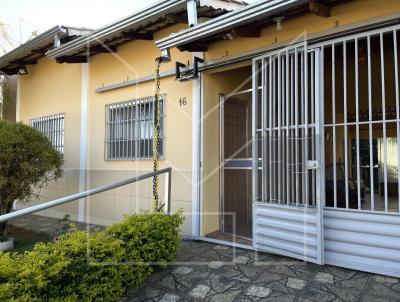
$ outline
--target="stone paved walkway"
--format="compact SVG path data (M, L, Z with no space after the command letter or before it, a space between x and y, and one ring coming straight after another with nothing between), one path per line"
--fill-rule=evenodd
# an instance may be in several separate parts
M233 301L237 302L258 301L299 301L303 302L318 301L364 301L373 302L400 301L400 279L372 274L331 266L320 266L285 257L265 253L261 253L198 241L184 241L177 257L176 263L163 270L155 272L145 283L138 287L134 286L127 291L123 302L134 301L215 301L226 302ZM62 226L58 219L30 215L13 220L11 224L40 232L55 234L59 232ZM82 224L77 226L86 230L86 225ZM97 228L96 225L89 228Z
M190 241L184 241L178 255L176 263L163 270L155 272L145 283L138 287L133 287L128 290L123 301L238 301L299 301L303 302L314 301L400 301L400 279L372 274L330 266L320 266L280 256L232 248L204 242Z

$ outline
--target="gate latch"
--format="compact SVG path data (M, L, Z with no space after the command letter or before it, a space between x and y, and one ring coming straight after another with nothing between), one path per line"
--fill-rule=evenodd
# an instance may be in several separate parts
M316 160L308 160L307 163L307 169L314 170L318 169L319 167L319 162Z

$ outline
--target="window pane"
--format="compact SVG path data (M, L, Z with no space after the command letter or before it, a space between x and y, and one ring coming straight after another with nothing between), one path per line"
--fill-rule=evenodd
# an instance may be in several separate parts
M155 101L154 96L106 106L106 141L105 143L107 159L151 159L153 156L153 142L155 106ZM163 101L161 98L160 103L160 148L159 153L161 157L163 153ZM109 143L107 140L107 133L109 133Z

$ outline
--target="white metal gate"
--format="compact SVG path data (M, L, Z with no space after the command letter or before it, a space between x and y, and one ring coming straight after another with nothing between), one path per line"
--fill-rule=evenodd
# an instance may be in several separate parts
M318 49L308 50L305 42L266 55L253 60L253 198L254 203L253 214L253 244L256 249L277 253L321 264L323 263L323 250L321 192L323 188L320 181L323 162L320 140L321 111L319 107L320 85L320 53Z

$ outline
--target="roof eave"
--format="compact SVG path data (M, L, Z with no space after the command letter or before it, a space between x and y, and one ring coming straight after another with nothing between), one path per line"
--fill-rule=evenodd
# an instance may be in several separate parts
M21 56L25 56L27 52L31 52L31 56L33 50L43 48L50 43L49 40L52 41L57 34L61 34L61 37L70 36L77 36L91 32L91 30L86 28L71 27L62 25L56 25L32 39L28 41L7 53L0 57L0 65L2 69L9 69L10 62L15 60L19 60ZM33 59L36 60L37 58Z
M170 11L175 9L181 5L186 5L187 0L166 0L164 1L158 2L136 13L111 24L94 31L92 34L74 40L70 42L65 44L59 48L48 51L46 54L50 59L55 59L65 55L69 55L81 47L94 41L102 38L116 31L121 30L125 27L134 25L135 24L140 25L140 23L152 18L166 14Z
M260 17L267 17L271 15L274 15L294 6L307 4L309 0L274 0L270 1L259 1L240 10L234 11L218 17L209 21L200 24L191 28L156 41L155 44L159 49L163 49L175 47L185 44L231 29L232 27L239 26Z
M41 41L45 40L51 36L53 36L58 33L65 29L65 28L66 27L57 25L42 33L36 37L28 41L7 53L0 57L0 65L1 65L8 62L9 61L19 53L30 49L35 47L33 46L40 44Z

